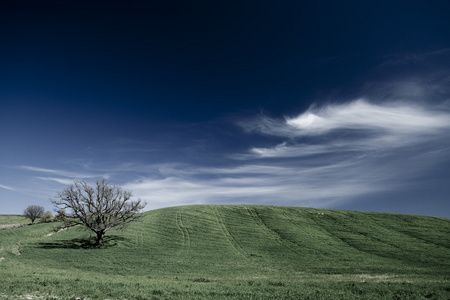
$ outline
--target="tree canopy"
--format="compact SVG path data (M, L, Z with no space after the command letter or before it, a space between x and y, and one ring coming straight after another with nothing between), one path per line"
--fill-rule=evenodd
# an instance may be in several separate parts
M56 198L51 200L54 205L59 209L67 209L68 213L64 221L66 227L78 225L83 225L96 234L96 241L95 246L98 247L102 245L104 236L106 232L113 228L122 229L131 222L136 220L140 216L138 213L144 208L146 204L140 200L134 201L131 200L132 194L130 191L124 191L121 187L109 184L104 179L101 181L97 181L93 187L88 185L85 181L77 181L57 194Z
M23 213L27 218L31 219L31 221L33 224L36 219L41 217L44 213L44 207L37 205L30 205L25 209Z

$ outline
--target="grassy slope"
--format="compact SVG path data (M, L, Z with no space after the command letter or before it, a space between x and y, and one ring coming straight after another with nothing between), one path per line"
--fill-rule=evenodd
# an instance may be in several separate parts
M232 205L228 206L203 205L168 208L147 212L140 222L133 224L125 231L113 231L102 249L82 248L83 242L90 233L73 228L47 237L56 224L40 224L0 231L0 283L0 296L35 292L40 294L59 295L64 298L88 296L95 299L109 298L227 298L313 298L318 299L397 298L450 298L450 220L432 217L289 207ZM0 216L0 225L16 220L11 216Z

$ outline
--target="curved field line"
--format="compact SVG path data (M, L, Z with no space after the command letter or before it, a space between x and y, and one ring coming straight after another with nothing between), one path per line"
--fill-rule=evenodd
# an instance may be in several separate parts
M282 246L291 252L295 254L299 254L300 253L298 250L294 249L288 245L288 242L284 241L284 240L278 233L267 226L255 210L255 209L245 206L246 209L249 214L256 224L260 226L267 234L275 240ZM297 244L294 245L298 246Z
M368 216L369 219L374 222L379 226L389 231L393 231L397 234L407 237L407 238L415 240L426 243L431 245L431 244L437 247L441 247L446 249L450 249L448 245L437 243L435 241L431 242L429 240L422 237L414 234L414 232L409 232L401 231L398 229L384 224L378 220L370 216ZM398 248L398 245L394 247ZM395 245L390 245L393 246Z
M135 237L135 240L136 246L141 246L143 245L144 233L143 234L144 229L142 227L138 227L140 228L136 229L134 237Z
M139 241L140 245L144 245L144 234L143 230L140 230L139 233Z
M176 221L178 228L182 231L183 239L183 246L188 247L190 247L191 241L190 243L190 239L189 230L184 226L183 221L182 213L183 209L182 209L178 211L176 215Z
M325 231L328 235L330 237L337 241L339 241L344 244L358 252L369 255L384 258L391 258L366 250L367 249L362 249L353 243L349 242L349 240L337 235L337 234L331 231L327 228L321 224L314 218L310 218L313 222ZM368 239L370 239L373 241L390 246L394 248L399 248L399 247L383 241L375 237L371 236L364 236ZM359 233L355 232L353 233L357 234Z
M221 230L226 238L235 250L240 254L244 256L248 256L236 241L231 234L227 229L219 212L217 208L218 207L213 207L213 211L215 215L217 222L219 225L221 229Z

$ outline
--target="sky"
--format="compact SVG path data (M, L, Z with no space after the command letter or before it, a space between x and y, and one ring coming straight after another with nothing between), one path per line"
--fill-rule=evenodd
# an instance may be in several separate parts
M92 183L102 179L133 192L133 198L147 201L146 210L172 206L199 204L265 204L427 215L450 218L450 3L446 1L247 1L140 1L6 0L0 2L0 214L21 214L28 205L41 205L54 212L50 199L75 181L82 180Z

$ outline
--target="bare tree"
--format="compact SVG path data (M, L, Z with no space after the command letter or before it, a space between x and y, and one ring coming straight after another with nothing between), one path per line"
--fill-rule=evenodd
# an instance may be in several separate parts
M96 241L95 246L98 247L102 245L104 236L107 231L113 228L123 228L131 222L135 220L139 217L139 211L144 208L146 204L140 200L135 201L131 201L132 192L122 190L119 186L111 185L104 180L98 181L94 187L89 186L85 181L77 181L57 194L57 198L50 201L59 209L68 209L69 213L67 218L65 218L65 226L68 227L76 225L84 225L96 234Z
M25 209L23 213L27 218L31 219L33 225L36 219L40 217L44 214L44 207L36 205L30 205Z

